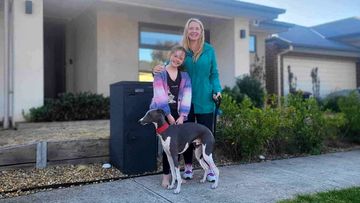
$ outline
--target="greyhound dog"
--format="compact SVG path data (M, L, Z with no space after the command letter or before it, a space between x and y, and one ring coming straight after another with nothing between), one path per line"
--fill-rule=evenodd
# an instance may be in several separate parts
M147 112L144 117L138 121L143 125L153 123L155 126L157 134L160 138L164 150L167 156L169 162L172 178L171 184L167 187L172 190L175 186L175 179L177 182L177 186L173 193L179 193L181 188L182 179L181 178L178 159L178 154L184 153L191 143L195 145L195 156L204 170L204 175L200 182L205 182L208 173L211 168L214 171L216 178L215 182L211 186L212 189L217 188L219 179L219 171L214 162L212 156L215 140L211 131L206 127L200 124L194 123L186 123L179 125L171 125L169 126L165 119L165 114L163 110L159 109L152 109Z

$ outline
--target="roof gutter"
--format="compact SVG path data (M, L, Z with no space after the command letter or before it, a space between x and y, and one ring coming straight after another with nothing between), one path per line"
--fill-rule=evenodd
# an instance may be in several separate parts
M281 79L282 74L281 69L283 65L283 55L284 55L294 50L292 45L289 45L289 48L277 54L277 70L278 78L277 76L278 88L278 104L281 105L280 101L281 101L282 92Z

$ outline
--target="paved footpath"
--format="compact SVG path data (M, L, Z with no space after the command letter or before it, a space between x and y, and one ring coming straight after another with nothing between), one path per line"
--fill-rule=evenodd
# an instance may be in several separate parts
M1 203L5 202L9 203L18 202L62 202L66 203L71 202L92 202L96 203L103 202L137 202L141 203L158 202L267 202L275 202L279 200L293 197L297 194L302 193L311 193L333 189L345 188L355 186L360 186L360 150L329 154L317 156L313 156L248 164L220 167L221 174L218 188L214 190L210 189L210 183L206 183L202 184L198 182L202 173L200 170L195 171L195 180L190 181L186 184L182 185L181 193L176 195L170 190L162 189L160 185L160 175L148 176L105 183L41 192L26 196L0 200Z

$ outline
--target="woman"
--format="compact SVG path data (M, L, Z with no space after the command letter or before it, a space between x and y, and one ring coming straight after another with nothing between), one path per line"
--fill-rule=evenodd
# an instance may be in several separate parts
M215 107L214 104L213 99L218 99L221 95L221 88L217 66L216 58L214 48L209 44L205 42L204 26L200 20L191 17L186 23L183 34L182 45L186 50L186 55L184 63L185 70L190 75L192 86L192 95L191 108L187 122L195 122L205 125L213 132L213 116ZM190 163L185 161L185 171L183 175L184 179L191 179L193 175L192 168L192 160ZM183 156L192 157L193 151L193 147L189 147ZM207 177L207 181L215 181L214 173L211 170ZM153 69L155 74L164 69L164 66L157 66Z

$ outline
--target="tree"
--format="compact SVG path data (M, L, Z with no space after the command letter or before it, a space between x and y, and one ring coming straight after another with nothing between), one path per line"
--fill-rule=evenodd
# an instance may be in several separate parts
M250 74L252 77L260 82L262 87L264 88L265 86L265 82L266 78L264 66L264 56L260 59L257 54L255 54L254 59L254 63L251 64L250 69Z
M287 68L288 70L288 75L289 91L291 93L296 93L297 81L297 77L293 74L295 73L291 72L291 67L289 64Z
M318 73L318 67L316 67L311 70L312 86L313 94L315 98L319 98L320 96L320 79Z

